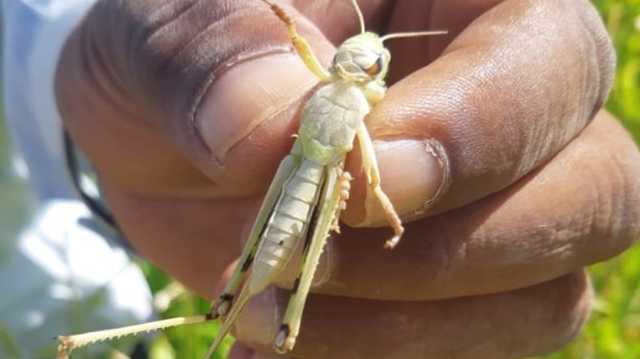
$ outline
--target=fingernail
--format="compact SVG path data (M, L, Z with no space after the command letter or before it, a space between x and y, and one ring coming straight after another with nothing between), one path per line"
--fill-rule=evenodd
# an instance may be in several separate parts
M378 141L374 142L378 162L381 174L381 184L382 188L392 201L397 212L405 218L415 218L428 210L432 205L443 193L447 183L448 175L448 164L444 147L435 140L410 140ZM367 189L365 204L365 217L361 225L371 226L386 225L386 221L378 201L371 190Z
M317 82L316 78L312 75L298 57L292 54L270 55L234 65L219 76L204 97L196 113L196 126L202 139L219 163L223 163L227 152L239 141L245 138L262 123L286 111L312 88ZM288 124L269 124L275 126Z

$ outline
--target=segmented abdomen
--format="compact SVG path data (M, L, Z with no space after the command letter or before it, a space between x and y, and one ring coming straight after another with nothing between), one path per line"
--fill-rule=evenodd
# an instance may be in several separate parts
M251 292L258 293L268 286L285 267L298 243L304 239L313 210L316 205L324 172L324 165L304 159L299 167L285 183L282 193L272 213L266 228L263 232L260 245L254 259L251 277L249 283Z

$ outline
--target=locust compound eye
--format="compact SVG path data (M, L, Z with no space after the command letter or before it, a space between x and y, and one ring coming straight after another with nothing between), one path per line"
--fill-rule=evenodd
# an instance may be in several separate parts
M378 56L376 62L370 66L368 68L364 69L367 74L371 76L375 76L379 74L382 70L384 64L383 63L383 58L382 56Z

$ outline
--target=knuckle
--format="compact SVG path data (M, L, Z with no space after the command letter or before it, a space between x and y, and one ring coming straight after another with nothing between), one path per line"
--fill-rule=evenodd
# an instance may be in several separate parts
M593 70L593 76L590 80L597 86L597 93L593 108L591 115L593 117L598 110L602 107L612 87L615 73L616 57L615 49L605 26L594 5L587 1L581 2L580 20L582 27L589 44L592 48L590 52L591 56L595 55L596 63Z
M197 102L217 76L234 64L264 48L273 48L275 42L282 43L282 37L274 36L282 27L272 26L265 31L263 22L277 21L270 17L262 16L265 20L256 21L257 17L252 15L259 11L268 11L268 8L255 7L255 3L226 0L209 1L187 0L166 2L154 0L141 1L102 1L95 5L89 16L92 35L101 48L107 49L103 54L104 62L114 65L111 73L117 75L126 88L144 97L138 100L158 99L153 104L161 107L162 112L182 118L192 115ZM177 92L184 96L174 96Z
M547 313L541 314L547 321L542 323L547 327L546 335L541 336L538 341L539 346L537 352L551 352L559 350L574 339L580 332L584 325L588 317L591 310L592 300L593 295L588 276L583 269L560 278L557 283L561 286L554 297L553 301L542 309Z
M135 13L126 14L129 36L122 40L124 55L126 59L126 75L148 91L156 91L160 98L166 98L177 90L188 95L183 97L192 100L202 85L210 79L210 74L232 51L224 49L208 39L218 37L226 31L232 32L233 23L226 21L240 10L239 2L211 1L184 1L165 4L157 4L156 8L148 9L139 16ZM188 101L184 106L189 106Z
M587 119L592 119L605 102L613 83L615 68L616 57L613 45L602 20L593 4L586 0L579 1L566 0L557 2L548 2L555 10L555 22L561 27L557 27L563 33L558 37L562 39L560 50L572 54L573 66L571 70L578 77L573 81L578 81L575 87L579 96L580 118Z
M631 246L640 234L640 183L636 180L640 174L640 157L632 144L634 153L630 155L624 151L610 154L608 164L600 169L601 173L596 188L599 193L595 205L593 235L600 238L599 250L594 249L593 256L595 260L602 260L619 254Z
M579 334L587 319L591 309L592 293L588 277L583 269L544 283L515 292L530 303L525 303L524 310L517 310L519 318L502 326L501 330L497 331L502 342L498 350L499 355L493 355L494 358L520 358L558 351L571 341ZM504 311L515 312L511 303L506 302L502 307ZM532 337L530 333L539 333ZM526 324L520 321L526 319Z
M144 117L149 119L183 151L217 181L233 177L234 173L241 174L256 171L235 168L229 162L210 161L211 152L215 150L207 140L198 117L210 91L233 67L268 54L290 52L289 46L285 45L286 33L273 16L257 16L269 11L268 6L256 6L257 2L225 0L209 1L188 0L165 2L148 0L144 2L126 2L116 10L124 26L123 30L114 31L120 60L120 73L137 104L141 104ZM248 144L234 143L228 154L237 156L242 163L255 147L261 144L251 139ZM272 160L265 166L257 166L259 171L257 177L262 178L273 169ZM222 93L229 90L228 86L215 91ZM255 190L256 180L250 190ZM223 121L213 118L211 122ZM234 122L225 118L228 124Z
M626 249L637 239L640 234L640 183L636 180L640 174L640 159L637 155L630 158L617 155L614 157L613 164L617 169L618 175L613 178L612 190L613 212L611 218L611 236L617 239L619 252Z
M163 5L154 10L151 15L147 14L141 19L133 19L130 39L126 49L128 68L127 74L138 81L146 91L163 99L176 99L181 102L169 101L169 113L182 117L193 117L200 102L208 90L219 77L235 65L269 52L289 50L282 26L276 26L278 20L271 16L256 16L257 13L266 13L270 10L265 6L252 6L256 3L228 0L206 1L192 0ZM187 94L176 98L176 93Z

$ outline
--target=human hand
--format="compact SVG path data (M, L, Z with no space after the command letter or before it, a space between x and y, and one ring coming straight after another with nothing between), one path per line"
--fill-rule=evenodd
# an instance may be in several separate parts
M390 229L343 229L343 235L330 241L317 276L316 294L309 297L294 357L468 358L515 358L556 349L576 334L589 310L590 292L582 266L611 257L626 248L638 235L639 157L633 141L608 114L599 111L612 81L613 56L608 37L589 2L466 1L400 2L396 3L362 2L368 28L374 31L448 29L447 37L398 40L390 43L392 56L391 85L387 95L366 120L376 141L384 188L408 223L404 239L394 252L383 251L382 244ZM62 56L56 87L65 124L97 167L110 204L132 244L144 255L202 295L214 297L214 284L241 248L264 191L278 163L290 149L299 109L316 81L289 48L284 27L259 1L164 2L150 1L100 2L71 38ZM348 1L338 0L287 7L298 20L299 29L326 63L332 58L334 46L357 31L357 21ZM285 303L286 291L271 288L249 305L236 327L240 340L261 351L270 344ZM380 223L380 213L364 213L365 192L355 151L349 168L357 177L344 221L359 226Z

